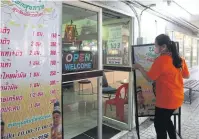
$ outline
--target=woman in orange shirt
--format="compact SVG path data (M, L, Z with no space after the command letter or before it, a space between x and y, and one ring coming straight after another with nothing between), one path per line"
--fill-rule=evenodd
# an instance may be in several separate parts
M156 83L156 101L155 116L154 123L156 131L157 137L157 139L167 139L167 132L168 132L170 139L177 139L176 134L176 132L173 124L171 120L171 117L174 111L179 108L183 104L184 96L183 82L183 78L189 78L189 72L186 64L184 60L178 54L175 42L171 41L169 37L164 34L160 34L162 35L157 36L155 40L155 50L154 50L157 54L161 54L157 58L152 65L151 69L147 72L141 65L137 63L133 65L134 68L139 70L145 78L149 81L155 81Z

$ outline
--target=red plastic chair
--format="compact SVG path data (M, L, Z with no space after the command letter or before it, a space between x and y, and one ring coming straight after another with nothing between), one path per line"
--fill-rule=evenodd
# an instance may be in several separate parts
M116 116L119 117L121 121L124 121L124 105L127 104L128 100L127 96L128 92L128 83L126 84L124 84L117 89L116 93L115 98L108 100L105 101L105 110L104 114L106 115L107 105L115 105L116 107ZM121 90L124 89L124 91Z

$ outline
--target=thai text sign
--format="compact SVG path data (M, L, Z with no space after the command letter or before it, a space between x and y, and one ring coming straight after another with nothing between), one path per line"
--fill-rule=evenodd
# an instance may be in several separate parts
M114 65L121 65L122 63L122 59L123 61L122 57L107 57L107 64Z
M148 82L139 71L134 71L136 72L135 75L137 75L133 78L136 80L136 87L138 91L136 93L136 99L138 114L138 116L154 116L155 114L155 105L156 101L155 94L155 88L152 88L155 86L152 86L152 82ZM134 63L138 63L142 65L144 68L144 69L148 71L151 67L154 61L158 56L154 51L155 45L153 44L146 44L142 45L139 45L133 46L133 59ZM179 113L179 109L177 109L174 113L174 114L178 114ZM177 48L179 51L179 48L177 44Z
M137 102L138 116L145 116L154 115L155 105L156 99L155 101L155 96L153 90L152 83L148 82L139 71L135 71L136 73L136 78L135 76L136 82L136 87L139 88L136 94L137 98ZM146 70L149 70L154 61L157 57L157 56L154 51L155 44L149 44L148 45L134 46L133 47L133 54L134 62L137 63L141 64Z
M61 59L60 55L61 49L61 12L62 2L42 1L41 2L33 0L24 1L16 0L1 0L1 20L0 37L1 41L0 50L0 73L1 85L0 89L1 93L1 139L36 139L41 138L43 139L62 138L62 134L61 89L61 63Z

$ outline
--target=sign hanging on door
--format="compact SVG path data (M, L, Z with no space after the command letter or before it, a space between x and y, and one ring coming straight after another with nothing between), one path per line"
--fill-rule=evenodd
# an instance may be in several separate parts
M93 68L92 57L92 53L89 51L76 51L72 52L67 52L63 53L63 59L62 57L63 67L63 72L71 72L86 71L91 70Z

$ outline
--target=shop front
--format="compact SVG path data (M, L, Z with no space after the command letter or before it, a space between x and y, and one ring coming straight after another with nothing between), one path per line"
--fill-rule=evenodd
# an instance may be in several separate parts
M85 139L89 138L108 139L123 131L132 129L133 103L131 65L131 47L133 40L133 17L114 10L102 8L80 1L60 2L32 1L28 2L16 1L1 1L1 10L2 14L1 27L1 83L1 125L2 137L19 139L24 138L44 138ZM117 91L120 87L122 91L121 98L123 100L119 107L116 103L111 103L117 96ZM112 88L114 92L108 92L104 93L104 89L108 86ZM107 84L104 86L105 77Z
M131 53L130 47L132 43L133 20L130 16L108 9L96 7L90 4L82 2L68 2L63 3L62 30L62 51L63 55L62 68L63 72L62 79L63 113L63 118L64 138L99 138L108 139L118 134L122 131L131 129L133 120L132 103L133 98L132 93L132 86L128 84L132 84L130 62L131 64L130 51ZM127 83L127 90L123 88L125 103L120 104L121 108L119 112L115 102L114 104L109 103L117 97L116 93L118 88ZM107 92L103 92L108 88L114 89ZM100 86L99 78L102 78L102 86ZM83 54L85 61L81 61ZM76 61L78 55L80 61Z

